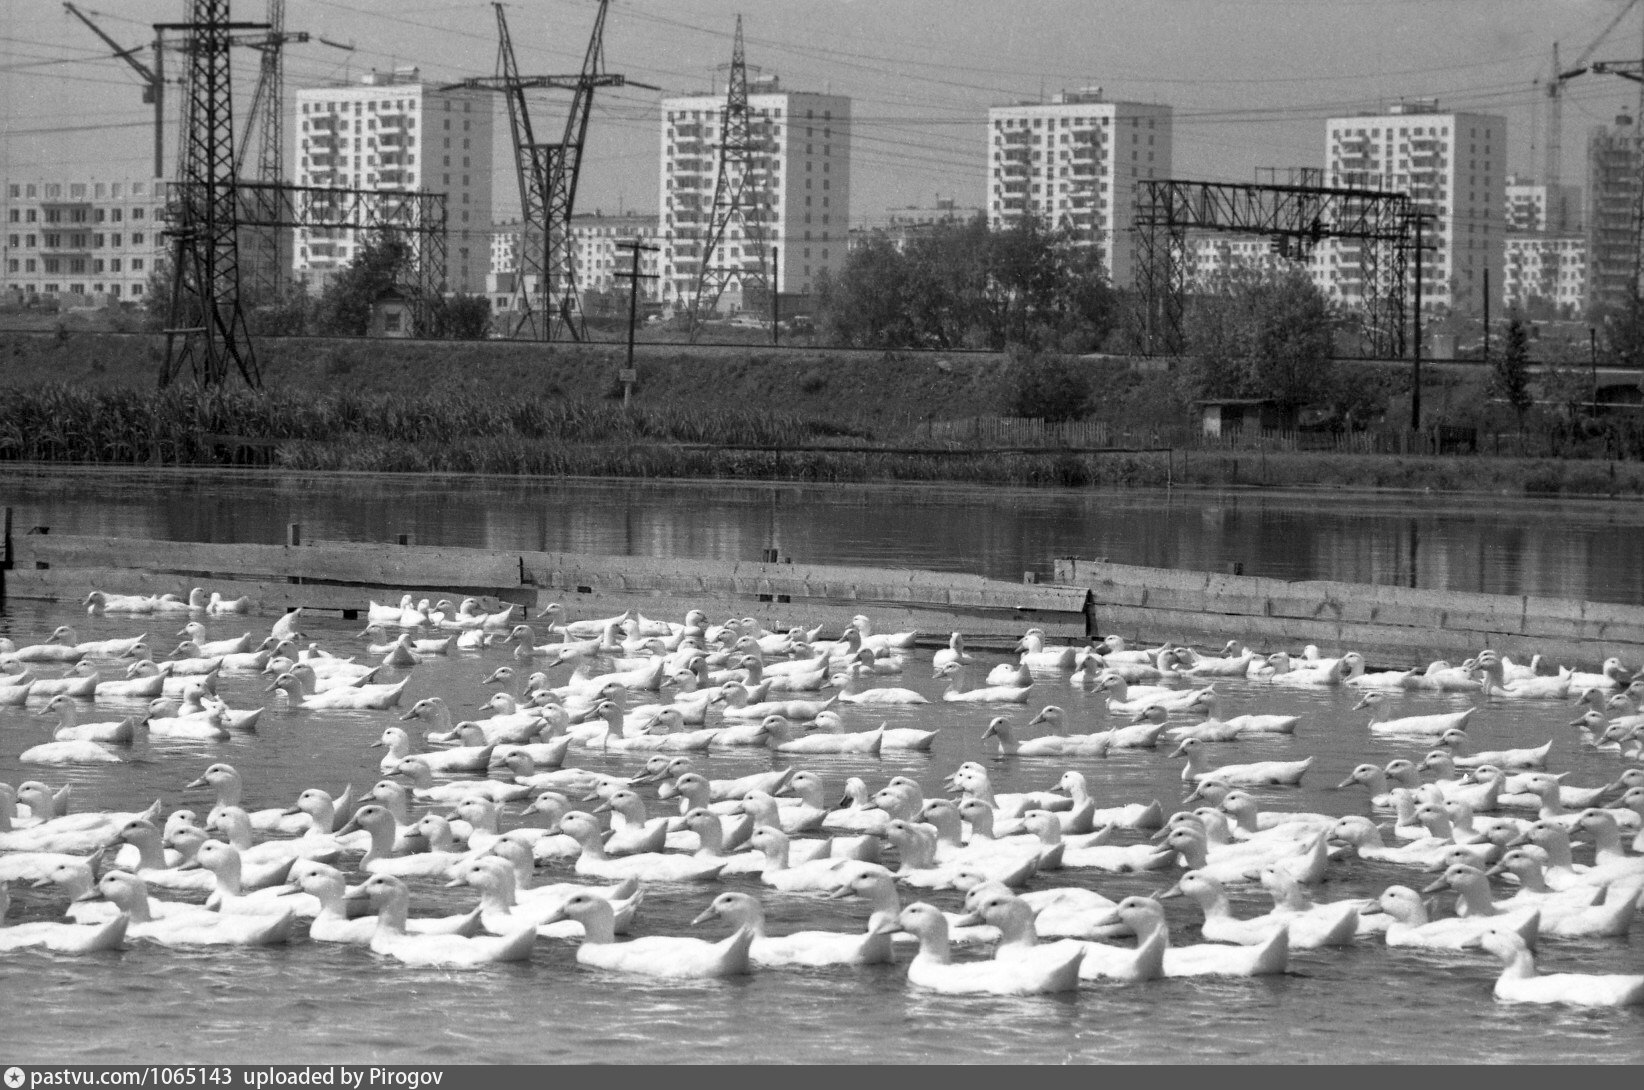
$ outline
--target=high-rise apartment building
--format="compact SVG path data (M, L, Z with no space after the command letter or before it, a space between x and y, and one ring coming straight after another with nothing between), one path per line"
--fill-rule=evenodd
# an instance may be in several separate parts
M157 262L162 258L166 183L157 179L7 180L0 192L0 218L6 231L0 237L0 290L31 296L57 296L71 303L142 300Z
M1406 192L1428 217L1423 231L1422 298L1424 309L1445 308L1471 316L1482 313L1487 279L1500 286L1503 263L1506 121L1500 116L1438 111L1435 103L1402 103L1381 114L1334 118L1327 121L1325 184ZM1322 279L1329 292L1350 305L1364 298L1357 243L1340 239L1321 247Z
M446 194L448 234L445 291L482 293L490 263L492 216L493 119L491 95L481 91L443 91L423 83L416 67L367 74L358 84L299 89L296 96L297 156L294 173L297 185ZM302 229L294 240L293 268L297 280L315 288L351 261L362 241L354 229Z
M1640 205L1640 145L1632 117L1623 115L1611 126L1592 128L1587 144L1588 190L1585 206L1588 246L1587 304L1590 310L1621 307L1638 287L1638 237L1635 221Z
M1047 227L1069 230L1077 242L1098 246L1110 281L1123 287L1133 279L1133 243L1129 229L1134 210L1137 182L1171 177L1172 107L1165 105L1105 100L1100 87L1059 93L1048 103L1025 103L989 109L989 128L987 212L990 229L1008 229L1033 214Z
M744 230L734 225L710 261L711 267L758 269L761 261L775 273L774 290L784 294L809 294L823 272L837 273L846 260L850 209L851 100L846 96L782 90L776 78L749 81L751 167L744 192L769 211L763 238L764 255L755 253ZM667 98L662 101L660 209L660 282L664 304L688 307L701 269L703 243L710 220L719 168L725 97L710 94ZM743 308L740 283L732 279L720 301L720 310L733 313ZM771 266L771 248L777 249L776 264Z

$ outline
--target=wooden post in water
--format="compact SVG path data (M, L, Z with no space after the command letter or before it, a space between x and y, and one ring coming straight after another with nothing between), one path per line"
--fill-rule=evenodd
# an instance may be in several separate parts
M301 523L291 523L287 525L286 542L286 547L297 547L301 545ZM300 584L303 580L297 576L287 576L287 583Z
M5 603L5 572L10 570L13 564L12 541L12 532L13 512L11 506L5 506L4 511L3 535L0 539L0 549L3 549L3 555L0 555L0 607Z

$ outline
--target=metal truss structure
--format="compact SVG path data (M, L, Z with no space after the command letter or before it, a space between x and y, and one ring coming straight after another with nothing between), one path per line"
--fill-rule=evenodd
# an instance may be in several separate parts
M185 85L185 119L177 182L173 188L167 232L172 244L172 295L160 385L167 385L186 370L204 387L220 386L236 370L252 389L261 385L241 303L238 237L240 226L231 94L230 50L233 29L264 29L263 24L235 24L229 20L229 0L191 0L189 23L157 26L158 30L182 31L188 64Z
M499 42L496 76L466 79L444 89L494 90L503 94L507 103L521 203L522 231L515 257L514 306L517 316L510 335L553 341L558 334L582 341L584 328L572 249L571 224L595 88L630 86L658 89L649 85L629 82L623 75L604 72L603 33L609 0L600 1L581 72L573 75L520 76L503 4L495 3ZM525 94L526 90L567 89L574 93L560 142L537 142Z
M402 271L402 287L412 298L416 329L425 334L432 330L434 312L442 296L447 253L447 222L446 193L318 187L242 181L234 187L239 193L241 226L248 229L326 231L341 236L343 232L396 234L404 236L412 249L411 267Z
M690 303L690 329L693 342L704 320L714 313L727 286L735 280L745 300L751 290L775 291L776 283L769 262L767 223L772 219L769 133L756 130L748 102L748 67L746 63L741 15L737 17L732 59L729 66L726 103L720 119L720 142L715 186L700 250L697 275ZM734 261L729 256L733 248L741 255Z
M1276 252L1303 262L1321 241L1332 240L1337 282L1362 316L1366 354L1399 359L1405 351L1406 280L1414 245L1414 206L1407 195L1371 189L1339 188L1308 184L1247 184L1181 180L1139 180L1133 229L1136 241L1135 288L1144 313L1148 354L1176 354L1182 350L1182 314L1190 277L1189 231L1208 231L1267 236L1274 240Z

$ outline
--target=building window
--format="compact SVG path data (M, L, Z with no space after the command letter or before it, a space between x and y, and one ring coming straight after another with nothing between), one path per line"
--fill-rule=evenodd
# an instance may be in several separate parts
M131 271L138 272L142 271L144 267L144 260L141 258L133 258L131 261Z

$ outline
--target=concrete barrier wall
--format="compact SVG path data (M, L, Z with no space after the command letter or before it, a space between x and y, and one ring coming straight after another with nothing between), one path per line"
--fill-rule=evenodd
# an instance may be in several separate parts
M1055 562L1056 582L1092 591L1097 627L1149 642L1170 639L1217 644L1232 638L1263 650L1294 649L1315 642L1329 654L1356 648L1375 664L1401 668L1443 658L1459 660L1487 647L1518 657L1539 653L1552 662L1594 669L1612 655L1635 667L1644 659L1644 608L1564 599L1498 595L1328 581L1297 581L1151 568L1059 557Z

